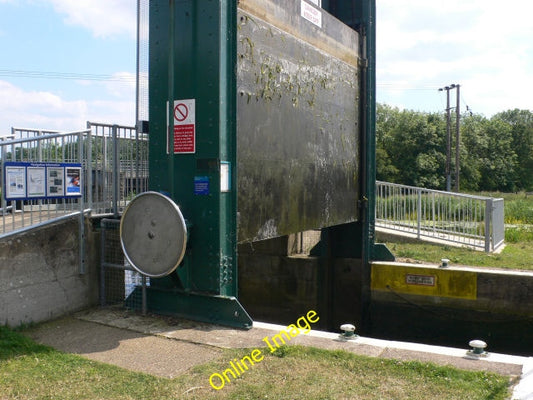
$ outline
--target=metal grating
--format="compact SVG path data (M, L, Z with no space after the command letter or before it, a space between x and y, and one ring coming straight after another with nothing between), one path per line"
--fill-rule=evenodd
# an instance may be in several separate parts
M146 311L146 287L150 285L149 278L145 277L134 270L125 258L121 247L119 233L120 219L101 219L101 256L100 279L100 306L121 305L130 309Z

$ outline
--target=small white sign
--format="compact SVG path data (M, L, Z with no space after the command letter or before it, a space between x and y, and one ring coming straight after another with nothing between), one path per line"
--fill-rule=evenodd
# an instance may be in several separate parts
M45 166L27 167L27 197L44 197L46 193L45 192Z
M64 195L64 177L65 169L62 167L47 167L47 197L56 197Z
M81 167L66 167L65 175L66 177L66 196L79 196L82 194L81 190L82 186L81 181Z
M6 200L13 200L19 198L26 198L26 168L23 166L5 166L5 196Z
M306 2L305 0L301 0L301 16L312 23L321 28L322 26L322 12Z
M229 192L231 188L230 187L230 166L229 162L224 162L223 160L220 165L220 188L221 192Z
M406 274L406 284L410 285L431 286L435 286L436 280L436 276L432 275L424 275Z
M321 7L321 0L307 0L311 3L318 7Z

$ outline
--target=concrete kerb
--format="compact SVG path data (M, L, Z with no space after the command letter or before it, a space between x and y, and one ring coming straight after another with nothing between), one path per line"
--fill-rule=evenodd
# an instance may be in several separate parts
M279 333L285 326L254 321L254 327L248 331L234 329L190 321L153 316L142 316L119 309L95 309L76 314L71 320L119 329L130 333L124 333L132 342L143 341L142 346L146 347L150 340L160 339L147 354L141 352L137 357L148 357L146 372L161 376L172 377L184 372L182 368L176 369L176 365L153 362L158 353L178 352L188 359L188 368L220 357L220 350L224 348L266 348L263 338ZM427 362L471 370L484 370L509 376L518 382L513 391L513 400L533 400L533 358L502 354L489 352L487 357L473 359L467 355L468 348L462 349L360 337L353 340L346 340L336 333L312 330L307 334L300 334L288 343L334 350L340 349L362 355L392 359ZM94 353L103 361L128 368L131 359L121 362L121 345L123 350L131 353L133 347L117 339L117 348L108 348ZM145 360L139 360L137 368L129 368L143 371ZM49 345L44 338L33 335L35 339ZM53 331L48 335L58 337L58 333ZM138 333L130 337L132 332Z
M520 380L513 390L512 400L533 400L533 357L529 357L523 366L522 374Z

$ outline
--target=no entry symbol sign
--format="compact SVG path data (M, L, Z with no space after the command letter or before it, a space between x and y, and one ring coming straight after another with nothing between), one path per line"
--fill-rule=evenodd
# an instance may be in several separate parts
M195 99L188 99L186 100L178 100L174 101L174 106L173 111L174 116L173 139L173 154L188 154L195 153Z
M178 103L174 108L174 117L176 121L181 122L185 121L187 119L189 112L188 106L187 105L183 103Z

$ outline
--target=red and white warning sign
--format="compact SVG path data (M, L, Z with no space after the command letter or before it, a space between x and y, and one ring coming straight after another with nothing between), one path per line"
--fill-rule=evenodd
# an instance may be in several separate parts
M195 153L196 136L195 121L195 99L188 99L186 100L175 100L173 110L173 119L174 123L173 130L173 154L186 154Z
M322 12L312 6L305 1L301 0L301 16L312 23L321 28L322 26ZM320 6L319 2L314 0L309 0L313 3L318 6Z

